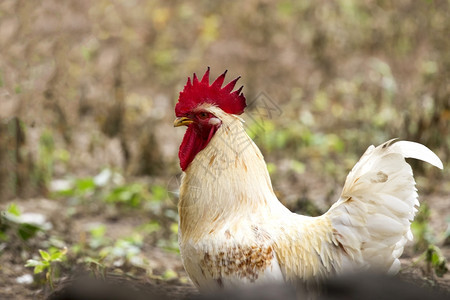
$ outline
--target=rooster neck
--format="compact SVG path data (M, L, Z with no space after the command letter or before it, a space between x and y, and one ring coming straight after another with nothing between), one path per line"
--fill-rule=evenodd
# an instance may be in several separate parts
M180 217L180 231L183 238L199 238L211 230L246 218L263 218L275 211L286 210L277 199L273 191L271 182L263 156L257 147L246 133L241 120L233 115L221 116L223 123L209 143L195 158L186 170L181 184L179 209Z

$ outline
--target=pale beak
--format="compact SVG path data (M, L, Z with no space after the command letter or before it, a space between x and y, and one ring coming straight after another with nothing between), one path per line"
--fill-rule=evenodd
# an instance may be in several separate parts
M187 126L192 123L193 123L193 120L187 117L179 117L174 120L174 127L177 127L185 125Z

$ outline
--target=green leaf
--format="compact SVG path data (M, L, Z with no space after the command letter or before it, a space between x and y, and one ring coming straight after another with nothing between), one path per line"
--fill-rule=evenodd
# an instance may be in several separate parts
M130 185L126 185L117 187L106 196L105 199L106 202L121 202L126 204L132 207L137 207L141 204L141 200L144 196L145 193L143 185L139 184L134 184Z
M60 190L53 193L55 196L60 197L71 197L76 195L76 189L74 188L70 188L66 190Z
M267 167L269 174L273 175L276 171L276 165L272 163L268 162L270 163L267 163Z
M106 226L104 225L100 225L96 227L91 229L90 232L91 236L95 238L99 238L103 237L106 231Z
M441 251L438 247L434 245L430 245L427 251L427 258L430 263L431 261L431 265L432 265L435 272L438 277L442 277L448 271L446 258L443 256Z
M442 277L448 272L448 268L447 268L445 259L441 261L436 265L434 265L434 269L436 274L438 277Z
M8 241L9 237L6 233L5 231L0 230L0 241Z
M53 253L50 258L50 261L60 261L63 255L63 253L58 251L58 252Z
M27 260L27 261L25 265L25 267L34 267L40 264L41 264L41 262L37 260L31 259Z
M166 280L168 280L173 279L178 277L178 274L174 271L170 269L168 270L167 270L163 273L162 278Z
M18 233L20 237L21 238L25 241L32 237L36 234L36 232L40 230L40 227L37 226L32 224L24 223L22 225L21 223L18 229Z
M170 226L170 230L175 234L178 234L178 224L176 223L172 223Z
M34 270L34 274L38 274L42 272L47 269L49 265L47 264L42 263L40 264L36 266L35 266Z
M439 264L439 257L438 255L434 250L431 255L431 262L434 266L435 265Z
M20 216L21 214L21 213L18 207L15 203L12 203L8 206L7 211L7 212L15 216Z
M51 260L51 255L47 252L43 250L39 250L39 252L42 258L46 261L47 261Z
M167 191L165 187L157 185L153 186L152 185L151 192L153 200L160 201L165 199L167 195Z
M90 257L85 257L84 262L88 264L94 264L101 267L104 267L104 265L97 259Z
M90 191L95 189L95 183L93 178L82 178L76 180L76 186L77 190L83 193Z
M139 229L143 231L145 234L149 234L160 230L161 228L161 226L158 221L153 220L146 224L142 225L141 225Z

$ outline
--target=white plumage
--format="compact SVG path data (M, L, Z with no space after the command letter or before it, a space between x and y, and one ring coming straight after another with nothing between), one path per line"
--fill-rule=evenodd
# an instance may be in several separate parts
M290 281L318 279L331 274L348 270L374 268L393 273L400 269L399 257L406 242L412 239L410 226L419 205L411 168L404 158L409 157L425 161L439 168L444 167L438 157L425 146L411 142L391 140L377 147L370 146L348 175L340 199L321 217L310 217L294 214L284 207L275 196L262 154L246 133L238 117L224 112L214 105L206 104L199 108L214 115L222 124L206 147L198 153L185 172L180 190L179 211L180 215L179 240L182 257L186 270L193 281L200 289L207 290L219 287L229 287L278 280Z
M411 166L403 159L409 157L425 161L442 169L442 163L436 155L423 145L412 142L391 140L377 147L370 146L347 177L341 197L338 201L326 214L331 219L332 225L342 237L338 234L337 239L345 247L354 249L361 254L362 263L372 267L376 267L394 273L398 272L400 265L399 258L407 241L412 239L410 224L413 219L419 205Z

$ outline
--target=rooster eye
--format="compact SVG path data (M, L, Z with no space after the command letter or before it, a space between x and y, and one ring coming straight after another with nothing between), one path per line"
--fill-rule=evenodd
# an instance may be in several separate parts
M202 119L206 119L208 117L208 113L204 112L200 112L198 115L199 118Z

